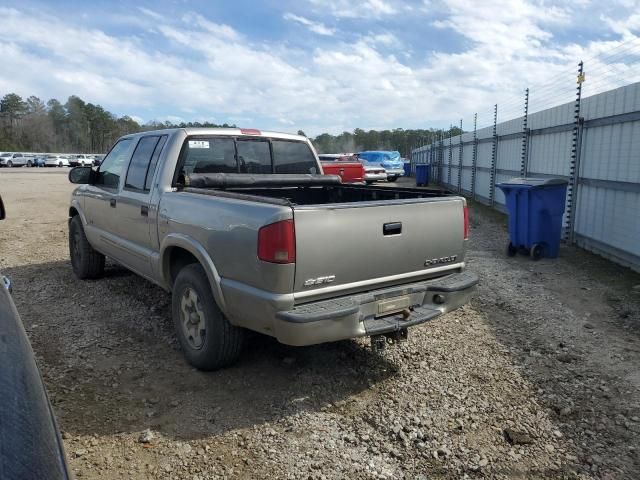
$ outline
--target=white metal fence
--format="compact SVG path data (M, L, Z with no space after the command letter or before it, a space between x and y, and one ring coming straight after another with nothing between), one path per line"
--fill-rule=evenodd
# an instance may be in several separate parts
M512 177L560 177L570 181L564 223L566 240L640 271L640 82L545 110L528 115L525 129L525 116L422 146L412 151L412 171L417 163L430 164L433 181L504 212L504 196L495 185Z

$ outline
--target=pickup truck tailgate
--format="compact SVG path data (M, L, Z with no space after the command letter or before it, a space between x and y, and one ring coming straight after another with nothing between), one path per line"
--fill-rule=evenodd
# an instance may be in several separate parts
M313 291L318 289L343 290L347 293L367 290L384 284L403 283L434 273L460 268L465 253L463 199L459 197L441 197L443 198L388 201L294 207L294 214L296 238L296 267L294 289L297 299L315 297Z

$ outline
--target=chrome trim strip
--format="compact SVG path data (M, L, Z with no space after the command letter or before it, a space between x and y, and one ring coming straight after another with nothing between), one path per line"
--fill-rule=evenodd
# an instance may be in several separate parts
M348 284L334 285L327 287L301 292L294 293L294 297L296 301L329 293L339 292L345 290L355 289L385 283L411 279L417 277L429 274L452 270L463 269L465 265L464 261L459 263L446 265L438 267L406 273L354 282Z

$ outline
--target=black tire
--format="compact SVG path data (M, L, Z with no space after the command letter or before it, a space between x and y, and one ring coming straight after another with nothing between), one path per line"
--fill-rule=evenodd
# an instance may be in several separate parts
M87 240L82 224L82 219L78 216L74 216L70 222L69 227L69 246L71 262L73 271L77 278L82 279L94 279L100 277L104 272L105 260L105 256L94 250Z
M510 241L507 247L507 254L509 257L513 257L517 254L518 250Z
M33 161L29 160L27 162L27 167L29 167L29 168L33 166L32 162Z
M63 166L63 162L59 162L58 165L58 167L62 168Z
M398 178L399 177L393 177L386 179L390 182L396 182Z
M542 259L543 249L542 245L538 244L533 244L530 250L530 257L535 261Z
M190 264L181 269L174 283L172 291L172 315L174 326L184 354L188 362L193 366L201 370L209 371L219 369L233 364L239 357L242 352L246 332L241 328L231 325L219 308L214 298L209 281L203 267L199 264ZM203 317L204 330L193 322L190 327L197 329L198 339L188 335L186 324L192 321L187 322L185 318L187 305L183 306L183 302L191 293L195 293L197 300L197 311L189 310L196 319ZM201 340L199 347L196 340Z
M8 168L12 168L13 166L13 164L11 160L8 160L7 162L7 166Z

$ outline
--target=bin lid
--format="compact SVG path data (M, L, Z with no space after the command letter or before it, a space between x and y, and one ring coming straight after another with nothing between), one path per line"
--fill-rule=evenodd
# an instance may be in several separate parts
M503 185L523 185L535 187L539 187L559 185L564 185L569 184L567 180L560 178L539 178L528 177L524 178L513 178L505 182L502 182Z

